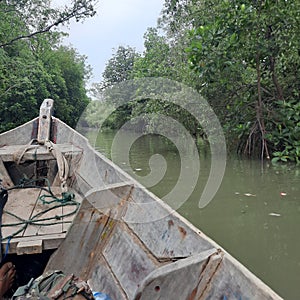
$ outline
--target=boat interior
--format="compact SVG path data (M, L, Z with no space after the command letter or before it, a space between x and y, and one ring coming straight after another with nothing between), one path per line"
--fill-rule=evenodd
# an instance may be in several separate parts
M0 135L0 172L1 184L8 192L8 199L4 209L2 223L2 259L13 261L17 268L19 276L18 285L26 284L31 277L36 277L45 271L58 269L68 274L75 274L84 280L88 280L96 290L105 292L113 299L180 299L208 299L280 299L276 294L233 258L224 250L167 205L102 155L94 150L85 138L56 118L51 117L50 142L39 142L39 127L47 118L41 116L17 128Z

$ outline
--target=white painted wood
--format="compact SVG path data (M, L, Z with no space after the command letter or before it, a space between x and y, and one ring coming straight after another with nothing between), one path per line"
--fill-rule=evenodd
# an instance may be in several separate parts
M57 224L46 226L33 225L28 224L24 231L19 233L11 239L10 244L9 253L26 252L32 251L30 249L20 250L24 242L31 244L31 243L35 244L38 239L44 241L42 249L56 249L64 238L69 227L75 216L75 214L65 218L39 222L42 224L46 222L56 223ZM49 204L43 204L39 198L40 195L48 193L37 188L27 188L26 190L18 189L10 191L8 201L5 207L5 210L11 212L24 220L28 220L34 215L38 214L43 211L58 204L57 203ZM65 213L70 212L70 208L65 208L65 212L62 207L58 207L38 217L37 220L50 217L61 216ZM7 238L1 244L6 244L8 237L14 234L18 230L24 226L22 225L11 227L3 227L2 230L3 238ZM5 212L3 213L3 224L6 224L20 222L19 219ZM60 187L52 187L52 191L56 196L61 198L61 191ZM79 194L76 194L76 201L81 202L82 198ZM71 211L74 211L75 207L73 205ZM53 200L50 198L46 200ZM17 245L21 243L19 247Z
M23 236L34 236L50 234L58 234L63 232L63 224L62 226L63 219L51 220L47 220L38 222L42 225L28 225L28 226ZM37 220L41 220L47 218L54 218L60 216L62 216L63 212L61 206L54 209L51 208L56 207L58 203L55 202L51 204L43 204L41 200L40 201L40 196L45 195L49 195L49 193L43 190L42 190L40 195L37 199L34 207L30 216L31 217L35 216L46 210L51 209L50 211L44 214L43 214L36 218L33 219ZM53 194L58 197L61 197L61 190L57 187L53 187L52 190ZM54 198L46 198L45 201L52 201ZM53 223L53 225L42 226L46 223Z
M89 275L89 279L88 282L93 290L98 290L109 295L111 299L125 300L128 299L128 298L125 292L122 288L117 279L112 272L107 263L103 257L99 257L97 265L94 269L93 267L93 272Z
M8 200L4 208L4 212L2 221L4 225L10 224L14 224L22 221L23 220L28 220L30 217L35 206L36 201L40 193L40 189L36 188L23 190L25 189L18 189L10 191L8 195ZM12 235L23 227L23 225L19 225L12 227L2 227L2 235L4 239ZM19 237L24 235L24 231L18 233L17 236ZM6 212L10 212L17 216L17 217L12 216ZM17 219L18 216L21 220Z
M139 240L134 238L126 229L122 224L118 224L110 239L104 249L103 254L108 264L125 291L129 299L133 299L135 292L138 288L141 281L157 267L157 261L148 253L142 247Z
M225 253L221 263L217 270L212 277L208 287L203 294L200 299L237 299L266 300L273 300L282 299L273 291L268 287L248 270L239 263L229 255Z
M179 294L181 299L201 299L196 296L199 285L207 285L210 278L206 278L204 273L211 258L217 253L217 249L212 249L200 253L194 256L179 260L171 264L163 265L152 272L141 282L137 291L132 299L140 300L151 299L155 300L162 299L179 299Z
M51 258L45 270L58 269L63 270L66 274L73 273L82 278L88 279L90 274L95 266L94 263L98 258L100 251L98 247L102 247L102 241L106 239L109 234L109 227L114 225L108 223L109 218L101 213L96 209L85 199L84 199L81 205L81 210L76 216L70 229L65 239L62 244Z
M71 144L80 150L81 157L71 168L69 180L73 189L84 197L81 207L64 240L50 260L46 270L59 268L68 273L74 273L86 280L92 278L94 289L104 291L116 299L138 300L169 299L197 300L210 299L277 299L281 298L213 241L202 233L181 216L143 187L127 174L102 155L94 151L85 138L57 119L55 119L57 126L57 142L61 144ZM0 135L0 155L11 155L6 147L29 143L31 135L26 132L31 130L33 122L29 122L20 128ZM60 242L65 233L26 237L26 239L43 239L43 248ZM24 237L17 237L12 243L13 250L17 248L16 240ZM39 153L39 159L46 159L43 153ZM120 186L125 182L130 182L129 186ZM19 130L24 136L18 138Z
M50 250L57 249L63 240L65 239L66 235L65 233L61 233L61 234L37 236L23 237L19 237L13 238L10 242L8 252L8 254L16 254L17 252L17 246L19 242L24 242L26 241L31 242L43 239L43 250ZM2 248L5 249L6 247L7 241L3 240L5 241L2 241Z
M188 257L215 247L204 237L200 231L194 231L189 225L185 223L173 213L171 213L162 206L143 189L136 187L131 194L131 201L122 219L126 222L131 229L154 255L159 259L164 259L180 257ZM143 205L150 203L150 205Z
M8 131L0 134L0 147L7 145L25 145L29 143L34 137L32 135L35 122L37 122L38 118L36 118L18 127Z
M35 160L48 160L55 159L53 155L46 146L42 145L32 145L30 149L24 153L23 158L22 156L22 161ZM0 156L4 162L10 162L15 161L18 157L24 150L28 145L8 145L0 148ZM81 149L71 144L59 144L57 146L64 156L72 156L81 155L82 151Z
M39 122L38 133L37 139L39 143L43 144L47 141L50 140L51 120L52 113L53 109L53 105L54 101L51 99L45 99L42 104L40 108Z
M17 255L31 254L35 254L42 253L43 247L43 245L42 247L43 241L41 240L37 240L35 241L23 241L18 243L16 251Z

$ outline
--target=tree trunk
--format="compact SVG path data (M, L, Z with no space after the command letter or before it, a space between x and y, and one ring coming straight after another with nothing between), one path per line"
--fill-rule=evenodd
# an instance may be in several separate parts
M264 154L266 154L266 159L270 159L269 153L267 145L267 142L265 138L265 134L266 134L264 117L263 112L262 90L261 85L261 78L260 57L260 53L258 52L256 57L256 61L257 81L257 88L258 96L256 109L256 113L257 123L259 127L259 131L261 136L261 160L265 159L264 158Z

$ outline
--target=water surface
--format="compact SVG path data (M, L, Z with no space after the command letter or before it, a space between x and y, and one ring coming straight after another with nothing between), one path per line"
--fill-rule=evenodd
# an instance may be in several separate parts
M285 166L274 166L270 163L262 165L259 161L243 160L235 158L228 159L225 175L220 188L211 202L204 209L199 209L198 204L210 170L210 155L205 147L200 148L201 167L198 182L188 200L177 211L184 216L192 223L224 248L285 299L295 300L300 298L300 241L299 237L300 225L300 169L293 165ZM167 195L176 185L181 169L181 160L178 152L173 145L160 136L147 135L138 139L131 147L129 163L123 160L124 154L129 149L122 149L122 142L113 152L114 162L134 177L147 175L150 171L149 160L152 155L159 153L165 158L167 165L166 173L162 180L149 189L161 198ZM110 158L112 157L111 146L114 136L114 132L106 132L88 131L87 136L96 149ZM119 138L128 139L131 133L125 132L119 132Z

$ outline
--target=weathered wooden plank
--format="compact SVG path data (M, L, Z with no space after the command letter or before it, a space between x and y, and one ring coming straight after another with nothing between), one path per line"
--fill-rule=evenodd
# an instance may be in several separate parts
M43 241L43 250L50 250L57 249L61 243L65 238L66 234L64 233L60 233L62 234L55 234L39 236L22 237L18 237L11 239L9 247L8 254L13 254L17 253L17 246L19 242L23 242L27 241L28 242L32 242L37 241L42 239ZM2 241L2 248L5 249L6 247L7 241Z
M216 299L234 299L238 300L240 299L263 300L281 300L283 299L279 296L248 270L233 258L229 255L226 252L221 263L216 271L212 277L205 291L199 299L201 300Z
M17 160L20 155L24 152L22 159L23 160L45 160L54 159L53 155L49 152L45 146L36 145L32 145L25 153L24 151L27 145L11 145L9 146L5 146L1 148L0 149L0 155L2 158L4 162L13 161Z
M55 159L53 155L46 146L40 145L32 146L29 150L24 153L22 160L48 160ZM10 145L8 146L4 146L0 148L0 156L4 162L11 161L15 161L19 153L19 156L25 149L26 145ZM62 153L66 156L73 155L81 155L82 151L81 149L71 144L59 144L57 146Z
M107 185L127 181L127 182L132 180L128 177L126 177L123 171L113 165L111 165L107 159L103 156L96 152L92 149L83 144L83 153L81 162L79 167L76 171L80 176L89 186L97 188L105 188Z
M150 193L146 190L139 187L135 187L131 194L131 200L128 204L126 212L122 218L153 254L159 259L166 259L190 256L215 247L202 235L199 229L197 232L191 228L190 224L183 222L181 218L167 209Z
M71 184L72 188L76 190L82 194L84 195L92 189L92 187L87 181L83 179L81 175L80 176L77 172L72 176L72 180Z
M62 233L62 219L59 219L59 216L62 216L62 206L52 209L59 204L56 202L49 204L44 203L39 199L37 199L35 206L32 212L31 217L32 218L36 215L40 214L42 212L49 210L49 211L45 213L34 219L35 220L41 220L38 225L28 225L28 226L23 236L41 235L50 234L55 234ZM52 191L55 196L61 197L61 189L58 187L52 187ZM48 195L50 194L43 190L40 195L40 197L43 195ZM52 198L45 198L46 201L52 201ZM54 218L49 220L41 221L48 218ZM50 223L52 225L43 225Z
M4 188L9 188L14 186L14 184L9 175L1 157L0 158L0 179L3 181L1 182Z
M64 143L60 144L56 144L56 145L61 152L66 155L69 155L82 154L82 150L81 148L69 143Z
M18 223L29 219L35 206L36 201L40 193L40 189L36 188L29 188L25 190L23 189L19 189L13 190L9 192L8 200L5 206L4 211L2 222L5 225ZM9 237L9 236L13 235L25 225L23 224L14 226L6 227L2 227L2 232L3 238ZM23 236L24 231L17 234L17 236ZM6 212L9 212L17 216L17 217L11 215Z
M67 274L74 273L85 280L89 279L89 275L98 264L98 254L100 254L102 244L102 240L106 238L107 234L103 234L104 228L111 226L109 222L109 217L102 214L96 209L85 199L84 199L81 205L81 209L74 219L72 226L63 242L57 251L51 257L45 270L59 269L63 271Z
M108 282L104 285L109 289L115 288L127 299L132 299L137 288L149 273L157 276L152 278L163 285L148 282L154 295L152 299L156 299L162 286L177 289L177 294L172 299L181 299L181 283L186 282L184 278L194 274L199 274L199 267L195 264L189 264L187 268L183 267L162 275L155 273L162 265L177 266L190 258L180 260L180 256L192 255L201 251L210 243L213 247L218 247L206 237L159 199L147 192L143 194L141 186L140 192L131 194L129 199L116 196L111 203L121 206L116 220L112 218L115 209L105 208L107 215L101 214L102 207L101 198L93 205L87 201L83 202L82 209L76 216L76 221L66 239L51 260L50 265L63 270L67 273L74 273L85 276L99 274L94 276L96 287L100 285L104 275ZM201 267L200 279L196 276L186 284L198 283L188 299L277 299L281 299L252 274L229 256L219 263L217 255ZM57 119L57 141L64 143L68 140L85 150L80 166L77 170L78 177L74 176L71 182L84 194L93 188L103 188L110 184L132 179L107 159L100 155L96 154L86 140L72 129ZM26 144L30 141L32 122L31 123L0 136L2 145L15 144ZM53 239L55 235L43 235L43 249L46 241L57 242L59 238ZM32 237L13 238L11 245L15 252L17 245L14 240L40 237ZM189 266L193 266L190 273L185 272ZM179 260L173 264L172 258ZM159 299L171 299L166 296ZM124 299L118 296L113 299ZM105 264L105 272L101 267ZM152 272L151 261L154 265ZM154 256L159 257L156 262ZM127 294L122 293L125 289ZM99 209L94 207L98 205Z
M23 241L18 243L16 248L18 249L16 251L17 255L32 254L42 253L43 248L42 243L43 245L43 241L40 239L41 240L31 241Z
M97 189L99 188L89 190L85 195L86 199L97 209L103 212L109 209L114 210L109 212L112 214L113 211L118 210L119 206L123 204L127 201L130 196L133 187L131 182L124 182L120 183L108 184L107 186Z
M50 182L52 186L56 186L53 183L56 176L58 172L57 162L54 160L49 160L48 162L49 170L48 168L47 178L49 182Z
M45 99L40 107L39 124L38 132L38 136L37 138L39 143L44 143L49 140L50 140L51 118L53 109L53 102L55 102L51 99Z
M209 288L211 282L214 275L222 262L222 261L224 254L221 250L219 250L210 256L207 262L202 270L201 275L200 275L198 284L194 289L192 293L193 294L195 299L201 299L201 298L205 293L206 289Z
M152 272L141 282L135 296L131 299L140 300L144 300L149 299L153 300L164 299L189 299L193 300L200 299L198 294L196 293L201 290L200 285L205 286L210 278L205 276L207 266L210 262L213 255L217 253L217 249L211 249L198 254L160 267L156 269ZM208 274L212 277L212 272Z
M75 214L71 214L70 216L63 217L62 219L63 223L62 226L63 226L62 230L63 232L67 232L69 229L75 217ZM62 213L63 215L67 215L75 211L76 207L71 205L69 207L69 205L67 206L63 206L62 209ZM70 193L74 193L74 200L79 203L83 202L82 201L82 197L79 194L72 190Z
M39 118L36 118L18 127L8 131L0 134L0 146L7 145L17 144L20 145L27 144L32 138L32 131L35 121Z
M111 271L103 257L102 257L96 261L98 262L96 265L93 269L92 274L89 276L88 283L90 285L91 289L96 291L100 291L109 295L111 299L120 300L128 300L128 298L118 282L118 279L114 277L114 275Z
M112 271L118 279L122 287L126 293L129 299L132 299L142 280L157 267L156 263L152 256L142 248L140 242L136 239L127 231L125 226L119 223L110 238L104 249L103 254Z

